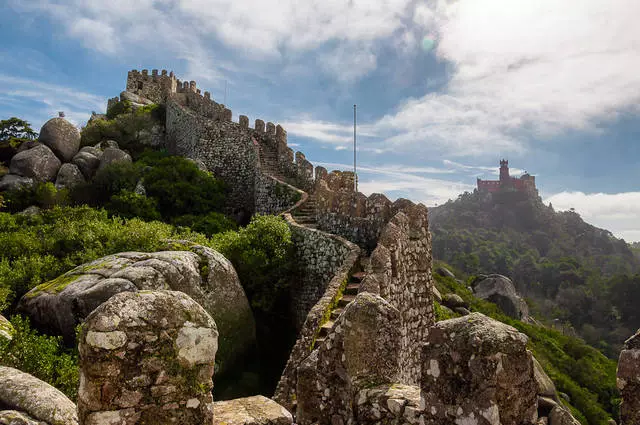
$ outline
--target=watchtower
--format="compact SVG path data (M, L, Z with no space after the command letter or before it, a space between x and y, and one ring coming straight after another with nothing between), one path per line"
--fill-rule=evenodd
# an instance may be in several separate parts
M501 183L506 183L510 182L509 168L508 164L508 160L502 159L500 162L500 177L499 179Z

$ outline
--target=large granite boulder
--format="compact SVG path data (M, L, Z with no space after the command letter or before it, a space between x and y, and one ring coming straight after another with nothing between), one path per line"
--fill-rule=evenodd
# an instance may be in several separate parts
M291 413L274 401L263 396L259 395L255 396L235 399L226 401L214 402L214 425L290 425L294 422Z
M14 331L15 331L12 325L4 316L0 315L0 342L3 340L11 340L13 337Z
M623 349L620 354L617 371L617 385L620 390L622 401L620 408L620 414L621 424L626 425L636 425L640 424L640 329L637 333L626 341Z
M438 322L430 329L428 341L423 350L423 369L421 378L422 402L426 423L466 423L514 425L535 424L537 420L537 386L535 380L531 353L526 349L527 337L511 327L478 313L473 313L467 316Z
M80 381L78 400L78 412L83 425L130 424L162 424L177 423L185 425L211 424L213 420L212 378L218 342L218 334L214 320L200 305L181 291L141 291L117 294L101 305L88 316L79 335Z
M537 392L539 396L548 397L553 399L557 399L556 388L552 380L551 380L535 357L533 357L534 373L534 377L538 388L538 392Z
M100 170L111 164L121 162L132 162L131 156L120 148L109 147L104 150L100 159L100 164L97 170Z
M28 177L41 182L53 181L56 177L59 169L62 163L56 156L51 149L44 145L39 145L27 150L26 150L15 155L10 162L10 173L24 177Z
M24 187L34 184L34 179L13 174L5 174L0 180L0 191L6 191L17 190Z
M102 154L101 150L91 147L84 147L72 158L72 164L76 165L86 180L91 179L100 165L100 158Z
M483 279L474 281L472 285L474 294L477 297L495 303L505 314L516 319L525 320L528 318L528 308L525 301L517 294L515 287L509 278L498 274L492 274Z
M69 162L78 151L80 144L81 135L77 128L72 124L63 118L52 118L43 125L40 131L39 137L39 141L50 148L61 161L65 162Z
M75 164L69 163L65 163L60 167L55 183L56 189L66 188L70 188L77 185L85 182L85 178L79 168Z
M112 255L81 265L53 280L40 285L29 292L20 300L18 309L30 316L34 323L64 337L66 343L73 343L75 338L75 327L96 308L117 293L144 290L170 289L184 292L201 304L217 322L221 341L224 345L217 358L218 373L222 373L236 360L241 360L243 355L249 351L255 342L255 325L250 306L236 273L229 261L218 252L206 247L185 242L172 242L171 246L174 250L151 253L129 252Z
M31 420L38 424L57 425L77 425L78 421L75 404L61 392L52 386L28 374L13 368L0 366L0 409L7 409L0 413L0 420L10 424L20 424L19 420L24 420L28 425Z

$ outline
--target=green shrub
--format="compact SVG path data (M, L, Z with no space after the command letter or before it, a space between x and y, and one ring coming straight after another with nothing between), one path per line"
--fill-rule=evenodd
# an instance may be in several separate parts
M112 196L120 194L123 191L133 192L138 182L143 177L143 167L137 164L126 162L115 162L98 171L91 181L83 184L78 185L71 190L70 197L75 204L86 204L92 206L104 206L111 200Z
M153 252L163 247L163 240L170 238L192 240L207 246L208 242L204 236L187 230L177 230L170 225L158 222L145 222L139 219L126 220L119 218L109 218L106 211L93 209L86 207L55 207L38 215L29 216L0 213L0 295L4 294L4 298L0 298L0 307L6 308L10 303L40 283L53 279L76 266L109 254L127 251Z
M186 215L205 215L215 211L219 211L223 208L225 186L221 181L216 179L208 173L200 170L194 163L182 157L173 156L146 162L152 166L144 175L144 183L147 195L157 199L159 212L166 219Z
M62 338L43 335L32 329L28 319L20 316L13 316L10 320L15 330L12 341L0 340L0 365L16 368L32 375L52 385L62 391L72 400L76 400L79 380L78 361L77 351L64 348Z
M11 212L19 212L30 206L34 205L45 209L49 209L57 205L61 206L69 204L69 192L66 188L60 189L56 189L55 185L51 182L43 183L41 182L31 185L24 186L16 190L10 191L4 193L5 199L5 209Z
M160 220L161 216L157 210L157 202L155 198L150 198L144 195L141 195L131 191L126 190L122 190L119 194L113 195L105 207L110 215L117 216L124 218L139 218L146 221ZM192 227L196 231L203 233L202 231Z
M132 112L132 106L130 101L124 100L125 101L120 101L112 105L107 111L106 115L109 120L113 119L119 115Z
M210 214L200 216L190 215L184 215L176 218L173 222L174 225L187 227L196 232L211 236L218 233L237 229L237 225L235 221L220 213L214 212L208 213Z
M236 232L230 231L212 236L211 242L213 247L218 250L232 262L253 308L268 313L273 313L280 301L287 297L289 288L295 276L295 270L293 258L293 244L289 227L283 219L275 216L254 216L248 226Z

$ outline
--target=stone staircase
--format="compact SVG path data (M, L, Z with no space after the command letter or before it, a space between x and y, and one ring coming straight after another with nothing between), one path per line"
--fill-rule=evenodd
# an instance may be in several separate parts
M306 227L315 229L317 228L316 211L317 204L316 203L316 198L314 194L309 194L306 202L299 207L293 212L294 218L297 223Z
M329 321L328 321L321 326L320 331L314 343L313 349L317 348L326 338L333 327L335 322L348 304L356 298L361 283L366 275L366 271L359 271L352 274L351 275L342 296L339 300L335 309L331 312ZM369 262L369 258L361 258L360 261L361 268L366 269Z
M278 162L277 154L275 150L261 143L260 146L260 153L261 167L263 172L280 180L284 180L284 176L280 172Z

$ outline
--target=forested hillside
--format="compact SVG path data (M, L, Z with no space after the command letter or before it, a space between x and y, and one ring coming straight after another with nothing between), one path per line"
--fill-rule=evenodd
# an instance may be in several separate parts
M545 205L539 197L532 197L520 192L479 193L463 193L455 200L430 210L430 227L433 237L433 257L449 262L468 274L499 273L512 278L520 294L526 298L534 317L550 325L570 325L587 342L599 348L610 357L617 357L621 343L640 326L640 314L636 307L640 302L640 280L638 260L626 242L616 238L608 231L588 224L574 211L556 212L551 205Z

